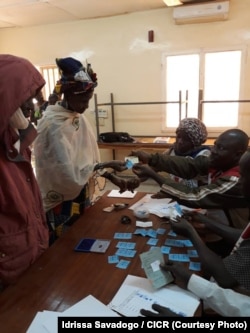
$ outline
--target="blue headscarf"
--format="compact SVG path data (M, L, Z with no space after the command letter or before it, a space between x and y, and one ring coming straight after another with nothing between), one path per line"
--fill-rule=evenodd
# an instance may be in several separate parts
M57 66L58 66L61 78L57 83L54 91L58 94L62 94L65 90L72 89L75 87L79 90L79 84L82 84L82 91L85 92L96 87L97 85L97 78L96 73L93 72L91 65L87 63L87 68L84 67L81 62L71 57L65 58L57 58L56 61Z

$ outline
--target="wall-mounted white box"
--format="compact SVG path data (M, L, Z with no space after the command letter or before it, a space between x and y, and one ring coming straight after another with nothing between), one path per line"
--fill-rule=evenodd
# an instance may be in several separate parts
M99 109L98 110L98 117L101 118L108 118L108 114L107 110Z

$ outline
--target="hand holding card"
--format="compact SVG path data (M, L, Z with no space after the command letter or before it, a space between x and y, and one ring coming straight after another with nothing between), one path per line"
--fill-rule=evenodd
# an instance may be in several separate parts
M130 169L132 168L134 164L139 163L139 160L137 156L128 156L126 157L125 158L126 166L129 170Z
M162 263L164 263L164 258L159 247L155 247L149 251L140 254L140 258L142 263L142 266L148 279L149 279L155 289L157 289L166 285L170 283L174 280L172 274L168 272L161 270L160 265Z

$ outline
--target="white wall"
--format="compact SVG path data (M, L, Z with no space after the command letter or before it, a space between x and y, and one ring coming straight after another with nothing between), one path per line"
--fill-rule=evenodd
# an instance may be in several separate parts
M250 66L249 62L250 52L250 0L230 0L230 15L227 21L209 23L182 25L175 25L172 18L172 8L168 8L118 16L109 18L85 20L69 23L23 28L12 28L0 30L0 53L10 53L28 58L36 65L54 64L56 57L74 56L83 62L87 58L98 75L98 86L96 90L98 97L98 102L109 102L111 91L116 102L134 102L161 101L165 100L162 59L164 54L206 47L209 48L238 46L243 47L248 51L245 66L244 84L241 99L250 99ZM163 106L116 106L116 131L126 131L133 135L151 135L159 136L164 135L161 131L161 127ZM242 103L239 127L246 131L250 135L250 103ZM111 130L110 111L109 117L100 129L102 133ZM155 39L153 43L148 42L148 30L153 30ZM94 117L89 110L94 108L93 99L88 112L94 127Z

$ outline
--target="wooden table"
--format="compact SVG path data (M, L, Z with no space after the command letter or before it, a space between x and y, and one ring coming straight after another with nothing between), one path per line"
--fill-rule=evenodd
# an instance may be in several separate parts
M119 152L129 150L127 151L138 150L147 150L152 152L153 153L160 152L160 153L167 150L172 147L174 142L176 141L176 137L171 137L168 143L154 143L153 140L155 138L149 137L134 137L136 141L127 143L120 142L106 143L98 141L98 145L99 149L107 149L112 150L113 159L116 159L116 152L119 151ZM212 147L214 143L215 139L210 138L203 144Z
M4 333L25 333L37 312L45 310L56 311L63 311L90 294L105 304L110 302L128 274L145 277L144 271L141 267L139 254L149 250L150 246L146 244L149 238L133 235L132 241L136 242L137 255L131 261L127 269L119 269L113 264L108 263L108 256L115 253L118 240L112 238L116 232L134 232L136 228L135 223L136 219L133 215L133 211L127 208L109 213L101 211L103 208L117 202L125 202L131 205L144 196L146 193L138 192L133 199L108 198L106 194L80 218L76 221L74 225L41 256L22 276L16 284L5 289L0 295L0 331ZM75 252L74 248L82 237L89 237L111 239L111 244L105 254ZM153 228L162 227L168 229L169 224L162 224L162 219L152 214L149 219L153 221ZM132 224L122 224L120 220L123 214L130 216L132 220ZM166 232L164 236L159 236L159 246L163 244L167 236Z
M154 143L154 138L150 137L134 137L136 141L132 142L128 142L128 143L123 142L103 143L105 142L98 141L98 145L100 149L127 150L142 150L146 149L159 151L166 150L171 147L172 147L174 142L176 141L176 137L170 137L169 142L163 143ZM212 147L213 145L215 140L214 138L210 138L203 144Z

